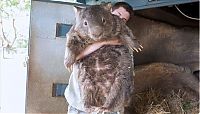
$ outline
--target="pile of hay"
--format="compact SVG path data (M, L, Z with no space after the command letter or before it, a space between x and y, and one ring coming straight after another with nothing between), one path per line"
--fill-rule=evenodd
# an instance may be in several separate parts
M198 100L187 94L188 93L180 90L177 92L172 91L167 95L166 96L162 95L160 91L156 90L155 90L151 88L147 91L141 93L137 93L134 100L134 104L131 104L131 107L127 108L125 114L198 114L199 112L198 108L199 106Z
M134 80L135 92L133 97L132 100L127 108L125 108L125 114L198 114L199 112L199 82L196 78L191 72L188 68L168 63L152 63L150 64L143 65L137 66L135 68L135 75Z

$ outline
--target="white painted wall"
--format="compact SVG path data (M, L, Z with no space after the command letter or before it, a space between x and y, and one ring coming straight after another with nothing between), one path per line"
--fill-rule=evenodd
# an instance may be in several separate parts
M26 91L27 69L27 65L24 64L25 60L25 57L27 57L28 49L23 48L21 49L17 49L17 55L16 53L10 54L6 54L4 57L6 58L3 58L3 49L4 48L0 47L0 104L1 110L0 108L0 113L14 113L14 114L18 113L22 114L25 113L25 107ZM22 35L23 37L28 39L29 37L29 28L30 16L29 11L25 12L17 12L18 10L13 15L17 15L15 19L15 26L18 34L17 38L21 38ZM12 25L12 20L10 19L4 19L3 17L4 26L3 24L4 29L4 33L5 32L9 33L10 37L8 35L8 38L13 38L14 34L14 32L10 30ZM24 51L24 53L23 54L20 52Z
M2 96L1 98L2 88L2 81L1 76L2 78L2 73L1 72L3 71L1 71L2 57L2 48L0 48L0 113L1 111L2 104L1 101Z
M1 80L0 78L1 84L1 90L0 88L1 94L0 92L1 100L1 108L0 113L25 113L25 107L26 89L27 70L27 68L28 67L24 66L24 55L18 55L14 58L10 59L1 59Z

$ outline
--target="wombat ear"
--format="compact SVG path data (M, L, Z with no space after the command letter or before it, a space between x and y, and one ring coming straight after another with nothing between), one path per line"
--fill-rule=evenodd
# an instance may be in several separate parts
M74 9L73 7L75 14L78 14L82 9L86 9L84 7L78 6L74 6Z
M110 11L112 7L112 3L110 2L106 3L103 3L99 5L101 6L106 10Z

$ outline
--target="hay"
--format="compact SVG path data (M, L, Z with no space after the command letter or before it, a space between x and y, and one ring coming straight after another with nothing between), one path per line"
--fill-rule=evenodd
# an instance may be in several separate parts
M135 97L134 104L131 105L134 106L134 111L138 114L198 114L199 112L198 108L199 104L197 100L194 100L191 96L190 98L186 95L187 93L183 91L179 90L178 92L173 91L173 90L167 95L165 95L161 94L161 92L157 90L155 90L151 88L151 89L141 93L137 93Z

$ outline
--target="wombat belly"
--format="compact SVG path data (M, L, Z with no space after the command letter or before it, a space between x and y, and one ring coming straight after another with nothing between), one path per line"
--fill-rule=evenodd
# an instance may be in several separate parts
M123 55L128 54L129 56L128 50L123 46L105 46L101 48L88 56L81 61L82 63L81 67L82 71L86 72L87 78L91 79L93 83L102 82L102 83L107 81L106 80L110 81L112 82L116 77L122 69L119 68L123 68L120 66L123 65L123 62L127 61L131 62L129 57L125 60L120 60Z
M127 67L132 65L132 60L128 49L124 46L104 46L80 61L79 62L81 63L79 79L82 90L85 95L83 96L90 96L89 99L85 99L85 101L90 101L89 105L98 106L102 106L106 99L106 98L110 91L110 89L115 81L115 79L121 76L121 74L126 74L127 71L128 73L127 74L132 74L130 70L127 70ZM127 76L130 77L130 76L131 75Z

